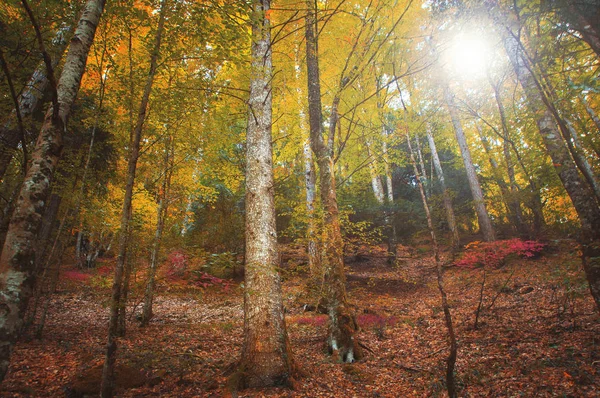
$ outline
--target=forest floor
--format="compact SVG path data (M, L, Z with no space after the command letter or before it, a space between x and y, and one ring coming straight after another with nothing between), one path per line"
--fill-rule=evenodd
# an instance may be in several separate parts
M294 390L276 388L230 392L227 386L227 375L240 354L242 338L242 295L239 281L229 286L171 288L164 280L155 307L155 316L147 328L139 328L133 315L126 336L119 341L119 383L123 386L117 392L120 397L324 397L408 397L441 396L445 395L444 376L448 344L435 277L435 263L425 248L400 247L398 266L386 265L383 249L372 248L358 259L348 259L348 292L361 328L360 339L370 350L364 359L352 364L334 364L324 349L326 316L304 311L306 274L295 270L294 252L287 253L288 265L283 271L283 286L289 336L296 360L304 374L296 380ZM474 316L479 300L483 270L447 266L445 280L458 340L457 378L460 397L537 396L600 397L600 320L581 275L577 246L571 241L552 242L541 257L534 259L513 259L500 268L487 270L478 329L473 328ZM75 397L96 391L105 348L109 278L98 276L98 270L84 271L66 270L56 294L51 297L49 316L41 340L26 336L15 348L9 373L0 390L1 397ZM133 297L132 307L140 298Z

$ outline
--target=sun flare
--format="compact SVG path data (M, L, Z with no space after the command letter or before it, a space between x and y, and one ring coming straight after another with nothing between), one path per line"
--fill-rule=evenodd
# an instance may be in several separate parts
M455 37L450 48L449 59L453 71L463 79L471 80L480 78L484 76L489 65L490 57L490 46L484 38L473 34L471 35L462 34Z

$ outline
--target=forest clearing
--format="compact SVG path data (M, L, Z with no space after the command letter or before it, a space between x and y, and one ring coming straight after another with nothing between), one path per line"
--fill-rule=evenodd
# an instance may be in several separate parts
M600 357L597 316L583 280L578 275L578 262L571 241L553 242L537 259L513 258L500 268L490 270L484 291L484 307L495 305L482 311L478 329L473 328L482 278L482 269L451 267L446 274L446 285L453 308L459 341L457 376L461 396L599 396L600 384L597 374ZM359 335L371 351L359 363L340 365L331 360L325 348L326 315L306 310L306 296L303 286L304 272L292 268L299 258L291 257L283 269L283 293L289 337L302 372L292 390L280 388L246 390L238 393L237 397L369 397L442 396L444 389L445 330L434 278L435 266L430 255L401 247L400 254L405 260L404 265L391 269L385 262L383 248L371 248L360 261L348 261L348 287L361 329ZM226 290L221 283L205 287L188 284L184 275L160 282L153 321L144 329L133 324L121 344L120 362L127 376L116 396L207 397L231 396L227 377L239 355L243 333L243 300L238 280ZM21 397L51 397L79 393L95 394L99 392L106 322L107 291L95 272L66 271L52 302L44 336L39 341L28 336L17 347L9 377L4 381L2 396ZM129 309L139 316L139 300L141 291L133 291Z
M598 396L600 284L600 0L2 0L0 8L0 396L130 397L263 396L399 397L410 396Z

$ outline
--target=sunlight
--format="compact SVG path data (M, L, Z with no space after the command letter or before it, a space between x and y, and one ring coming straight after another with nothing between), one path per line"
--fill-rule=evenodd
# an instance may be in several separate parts
M484 77L490 61L490 45L483 37L478 36L474 33L468 34L463 33L455 37L449 50L449 59L451 68L461 79L470 80L478 79Z

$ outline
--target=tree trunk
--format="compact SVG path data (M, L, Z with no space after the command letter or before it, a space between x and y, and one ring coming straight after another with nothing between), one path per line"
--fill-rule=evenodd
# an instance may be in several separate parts
M510 147L510 135L504 106L502 102L501 94L498 86L490 78L489 81L494 91L495 100L497 105L501 123L503 136L503 151L510 187L510 194L506 197L509 208L514 218L513 224L521 236L527 235L523 221L523 217L521 209L521 205L518 196L518 185L516 181L515 172Z
M270 0L254 0L251 17L252 25L252 59L247 133L246 174L246 254L244 300L244 340L240 365L241 380L240 387L261 387L290 384L293 370L293 359L287 335L282 298L280 277L277 269L279 265L274 200L274 184L272 162L272 99L271 84L273 75L270 24L267 14L270 8Z
M333 156L333 140L337 123L337 109L340 100L339 93L335 96L332 104L329 125L328 145L325 144L323 136L322 113L320 94L320 84L317 45L317 33L315 2L311 0L307 0L306 35L309 115L311 147L317 159L320 176L320 194L324 213L323 228L323 257L325 297L329 320L328 343L329 350L335 359L344 362L352 362L362 357L362 352L355 335L358 329L354 315L348 306L345 287L345 277L343 257L343 242L340 227L336 193Z
M165 218L167 213L170 182L173 170L174 146L172 135L167 145L165 145L165 154L163 174L163 179L157 212L157 223L153 245L151 256L151 260L147 284L144 297L144 303L141 321L141 326L147 326L153 315L152 309L155 286L155 278L159 263L159 256Z
M305 137L303 144L303 150L305 185L305 194L307 217L307 229L306 234L309 271L312 280L318 285L322 284L322 266L320 256L320 243L318 239L318 226L315 213L316 197L316 177L314 161L310 146L310 137ZM295 76L298 83L297 93L298 95L298 106L300 110L300 129L304 137L306 128L305 121L306 116L303 104L304 100L304 95L300 85L300 56L300 42L295 47Z
M444 85L444 96L450 114L456 137L461 153L474 203L481 232L485 241L494 241L496 238L489 215L486 208L484 198L471 157L465 136L454 101L454 96L450 91L449 85Z
M445 320L445 324L447 329L450 342L450 351L447 359L446 380L447 389L449 397L454 398L458 396L457 394L454 375L454 370L457 354L457 344L451 315L446 293L444 287L442 266L439 254L439 247L436 236L432 218L424 188L422 183L412 147L410 141L410 137L407 131L406 136L409 149L411 161L419 189L423 205L426 215L429 230L432 238L432 242L434 257L436 264L437 281L438 289L440 293Z
M537 121L538 128L544 144L551 159L554 167L566 190L580 219L582 230L580 241L582 245L582 260L591 293L600 312L600 208L593 192L587 183L582 179L562 137L553 114L547 106L531 71L526 57L519 41L513 34L512 29L518 25L511 20L511 16L504 14L496 7L491 7L490 12L493 18L499 26L508 29L501 32L503 43L518 80L523 88L531 111L541 115Z
M382 146L383 150L384 167L386 186L388 208L385 212L385 223L388 228L389 235L388 236L388 253L387 264L395 264L397 255L397 232L395 227L393 206L394 202L392 174L388 154L387 141L386 143L387 135L385 127L382 134L384 134Z
M310 141L308 138L303 145L303 151L305 167L305 179L306 201L306 206L308 218L307 233L307 247L310 273L313 278L320 281L322 280L322 265L319 251L318 230L315 214L316 192L316 174L314 168L313 156L310 147Z
M128 163L128 171L121 217L119 244L119 248L112 289L109 324L107 342L106 355L103 370L101 388L101 398L111 398L114 392L115 382L114 367L116 358L119 309L122 305L122 286L123 273L126 260L126 253L129 240L129 227L134 184L143 126L146 118L146 113L152 88L157 70L165 18L168 7L168 0L161 0L159 20L151 55L149 72L145 85L135 126L132 132L132 137Z
M35 70L21 94L19 95L18 102L19 111L22 118L30 117L38 107L48 85L48 80L45 63L41 62ZM15 126L16 112L13 111L0 129L0 180L2 180L11 161L21 139L21 135ZM57 32L52 41L54 48L51 65L54 70L57 66L68 44L67 36L71 30L71 26L62 26Z
M85 6L70 46L58 87L58 117L54 117L55 112L51 109L47 113L32 157L32 161L20 193L0 258L0 277L3 281L0 305L4 309L0 317L0 382L4 377L9 365L11 351L19 335L28 301L32 294L35 281L35 242L45 203L50 193L50 183L62 151L62 136L85 69L88 53L104 6L105 0L88 0Z
M429 198L431 195L431 183L427 175L423 156L421 148L420 140L418 134L415 134L415 139L418 159L421 170L421 175L423 178L421 182L426 188L425 192Z
M432 135L430 127L428 125L427 132L427 136L433 162L437 176L440 182L440 186L442 190L443 201L446 213L447 222L452 235L453 248L455 251L459 249L460 245L460 239L453 209L452 200L448 189L445 182L445 178L433 135Z
M487 155L492 171L493 177L501 192L502 199L507 211L509 223L512 224L518 231L518 219L515 213L515 209L510 202L511 193L509 192L509 188L503 177L498 163L495 158L491 147L487 138L483 133L481 128L478 124L476 128L482 144Z

